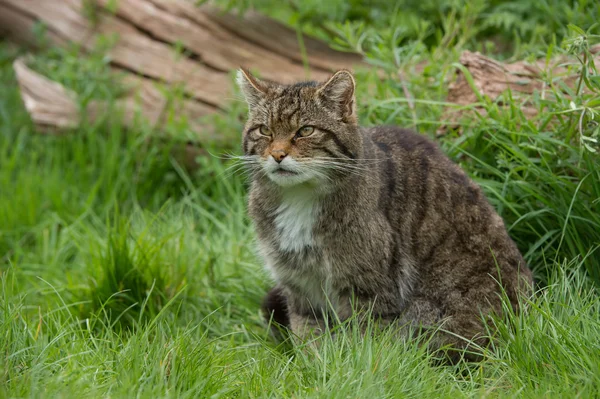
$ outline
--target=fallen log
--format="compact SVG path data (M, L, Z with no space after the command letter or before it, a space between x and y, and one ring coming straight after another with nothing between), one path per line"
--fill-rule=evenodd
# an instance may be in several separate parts
M80 109L76 94L58 83L51 80L34 71L27 66L26 57L16 59L13 65L17 78L23 102L38 130L47 133L59 133L77 128L85 117L91 123L106 116L108 111L116 109L120 110L123 124L130 127L139 126L140 120L152 126L160 126L164 121L167 102L163 95L154 85L141 78L130 76L125 78L128 89L123 97L117 100L114 105L91 100L84 111ZM211 127L199 124L199 117L209 112L201 105L188 100L178 106L178 118L187 118L188 127L195 131L198 142L209 141L218 143L226 138L222 135L213 134ZM197 168L196 156L207 154L197 144L196 142L171 143L171 153L178 162L189 171ZM229 144L222 141L221 145Z
M74 42L89 50L93 49L99 36L117 34L119 39L108 52L113 67L119 70L131 88L119 104L127 111L126 123L133 123L134 113L146 117L153 126L161 127L167 98L154 85L158 82L168 87L176 85L182 87L185 95L178 109L181 117L190 121L191 128L198 132L199 141L213 137L209 127L202 124L198 119L218 111L232 99L230 71L241 65L255 70L265 78L285 82L309 78L324 79L334 70L361 64L359 55L334 51L322 42L309 38L304 39L305 52L299 46L296 32L273 20L249 11L242 18L223 13L207 5L197 7L184 0L71 0L48 1L26 0L0 0L0 32L21 43L35 45L38 40L33 33L33 26L39 22L45 23L47 40L52 44L59 45ZM534 91L550 96L544 75L559 78L568 86L574 87L576 77L570 68L564 66L565 57L557 57L549 61L502 63L480 54L464 51L459 61L473 79L474 89L460 68L449 88L447 101L459 106L447 108L442 118L444 124L438 131L439 135L460 128L460 119L486 114L479 100L483 96L497 103L508 88L526 116L535 117L538 111L530 100ZM73 111L71 95L38 76L34 78L33 71L24 72L25 63L20 63L21 73L17 74L32 119L45 131L77 125L82 118ZM92 120L105 109L106 105L94 103L85 110ZM600 66L600 44L592 49ZM84 3L93 6L94 19L84 7ZM45 97L51 87L53 95ZM35 85L41 85L38 93Z
M476 52L465 51L461 54L459 62L469 73L473 82L473 87L461 69L457 69L455 79L449 86L447 101L460 106L476 105L470 108L451 107L446 110L441 119L446 123L437 131L441 136L451 130L460 130L459 121L466 116L472 117L477 113L485 116L485 108L480 104L480 96L487 97L492 101L497 102L506 91L510 89L513 98L520 106L523 113L528 117L532 118L538 114L538 110L531 101L534 92L539 92L549 100L553 94L547 84L548 77L560 80L568 87L575 88L578 76L566 64L569 60L562 56L556 57L547 62L544 58L534 62L520 61L509 63L502 63ZM591 53L595 55L595 64L600 67L600 45L591 47Z
M63 130L73 129L80 125L83 119L93 122L104 116L109 109L118 110L122 113L124 126L136 126L140 118L153 127L158 127L163 125L168 100L160 90L155 87L154 83L143 78L133 75L127 75L123 79L126 88L125 94L116 100L114 104L108 104L97 101L91 101L82 111L76 93L34 71L27 66L27 59L23 57L16 60L13 65L24 104L37 128L44 132L59 132ZM184 99L177 107L179 111L179 117L186 118L191 129L197 132L199 141L208 140L219 140L218 136L212 135L208 128L199 122L201 117L210 114L213 110L199 103Z
M320 80L326 79L336 68L350 68L361 63L361 57L356 54L337 52L318 40L305 38L305 53L300 49L295 31L271 19L252 13L239 17L223 13L207 5L197 7L184 0L67 0L49 1L27 0L0 0L0 32L21 44L36 45L39 40L33 33L34 25L41 22L46 28L46 38L51 44L61 46L74 42L89 51L94 49L99 37L116 35L117 39L107 53L113 67L119 71L131 88L119 102L125 111L126 123L131 123L135 113L147 117L152 126L161 126L166 98L153 84L181 87L185 97L180 107L181 116L193 122L191 127L199 132L199 141L211 136L209 129L197 121L198 117L217 112L233 99L231 71L241 66L252 69L266 79L289 82L310 78ZM33 72L21 59L14 64L27 108L36 124L45 132L75 126L82 120L74 111L73 94ZM85 110L93 120L106 108L106 104L94 103ZM56 111L56 121L52 116Z

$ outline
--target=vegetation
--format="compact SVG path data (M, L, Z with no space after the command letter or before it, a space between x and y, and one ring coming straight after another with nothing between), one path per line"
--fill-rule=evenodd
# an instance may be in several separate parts
M450 366L437 363L415 343L395 340L391 332L362 339L350 322L334 339L325 336L318 356L303 348L274 342L260 319L259 304L270 282L253 250L253 232L245 214L245 179L219 157L202 157L198 171L188 172L171 155L170 146L190 135L184 126L172 126L170 139L153 142L148 126L126 131L114 116L59 137L36 133L21 103L10 62L24 50L0 43L0 382L0 397L357 397L596 397L600 391L600 249L600 126L600 77L590 60L589 47L598 41L599 2L548 0L533 2L468 0L335 1L290 1L286 6L272 0L230 1L222 5L241 7L253 5L299 27L299 31L327 38L335 47L362 51L371 63L387 73L383 78L370 69L357 72L359 115L364 124L390 123L408 126L433 137L442 120L446 90L462 49L479 50L502 60L568 55L580 84L572 90L550 75L546 76L549 95L532 97L540 115L529 119L520 111L521 101L506 93L502 105L481 97L486 114L462 122L462 130L436 139L484 188L541 282L537 296L527 303L528 312L496 320L495 337L481 363ZM83 57L77 49L46 49L37 56L32 66L77 91L83 104L91 98L112 99L120 92L111 82L102 53L104 42L96 53ZM232 103L227 114L212 120L226 135L239 133L245 110L243 103ZM230 148L216 148L205 142L211 153L240 152L235 138Z

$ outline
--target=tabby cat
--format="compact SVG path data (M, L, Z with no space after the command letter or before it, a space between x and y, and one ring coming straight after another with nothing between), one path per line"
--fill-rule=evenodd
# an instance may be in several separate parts
M365 128L359 126L355 108L355 79L349 71L341 70L324 83L308 82L286 85L260 80L244 70L239 70L238 82L249 106L249 116L243 135L243 159L250 173L249 213L256 229L259 251L277 284L263 302L267 318L289 327L295 336L302 338L324 330L324 319L335 312L337 320L346 320L358 309L369 309L380 322L411 326L422 329L441 327L434 341L439 346L465 347L465 338L482 344L485 327L482 316L501 312L502 290L516 309L519 295L528 295L532 288L532 276L515 244L508 235L503 221L487 201L480 188L432 142L423 136L401 128L384 126Z

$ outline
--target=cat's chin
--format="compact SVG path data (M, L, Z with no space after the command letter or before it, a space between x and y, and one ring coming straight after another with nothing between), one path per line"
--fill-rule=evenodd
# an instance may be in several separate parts
M298 173L280 169L269 173L268 172L268 176L271 181L277 185L283 187L289 187L296 186L308 183L315 180L314 177L304 173Z

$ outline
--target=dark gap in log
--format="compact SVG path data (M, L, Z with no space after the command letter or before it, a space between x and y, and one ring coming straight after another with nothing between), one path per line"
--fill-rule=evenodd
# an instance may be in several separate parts
M216 111L220 111L220 108L208 102L203 101L193 96L183 89L181 93L183 99L187 100L192 101L200 105L212 108ZM154 78L150 76L147 76L138 72L135 72L135 76L146 79L150 80L154 83L164 85L170 88L172 87L181 86L183 87L184 83L171 83L163 81L159 79ZM111 68L116 71L124 74L128 74L133 71L123 66L115 65Z
M292 58L285 54L273 48L265 48L260 42L249 37L243 35L232 29L226 24L221 23L218 19L214 21L226 31L237 38L252 44L258 47L267 49L269 51L277 55L287 59L293 64L304 67L304 63ZM309 74L311 69L327 73L332 73L332 71L315 66L310 64L310 60L307 60L309 65ZM244 22L242 18L238 17L240 24ZM239 67L248 67L242 65ZM307 51L308 54L308 48Z
M14 40L17 44L24 44L28 46L32 46L32 48L37 49L39 48L33 37L33 31L29 28L24 29L31 33L26 37L20 37L15 34L14 30L6 27L5 26L4 30L0 30L6 38ZM19 11L7 4L0 4L0 21L8 14L13 14L12 17L18 16L24 20L33 27L37 19L33 18L29 15L23 14Z
M22 18L27 20L27 21L30 26L25 29L30 32L32 41L28 39L30 38L25 38L26 44L29 46L33 46L33 49L37 50L41 49L38 45L41 44L36 42L34 37L33 28L36 23L40 23L44 25L47 34L51 36L53 35L55 40L57 38L65 43L70 42L69 38L64 36L61 32L57 31L50 26L39 20L36 16L19 9L12 6L8 3L2 3L0 6L0 11L3 7L10 12L12 12ZM9 29L4 30L8 35L12 36ZM81 49L85 50L81 44L77 45L81 47ZM16 40L20 38L15 38L12 40ZM57 45L56 43L53 44Z
M26 14L31 18L37 21L37 17L35 15L21 9L13 6L9 3L2 3L2 7L3 6L12 10L13 12L21 14L22 13Z
M290 62L292 64L304 68L304 64L296 59L290 56L273 48L266 47L259 42L241 34L234 30L233 30L226 24L221 23L218 19L213 19L212 22L219 27L236 38L253 45L261 49L278 56ZM167 8L166 9L162 3L152 1L152 4L157 8L165 12L176 16L187 21L192 24L211 31L215 27L210 26L181 12L173 12ZM316 72L327 73L331 73L332 70L318 65L314 65L309 61L310 69ZM226 14L226 12L211 7L214 11L207 13L199 9L197 10L208 18L210 18L211 13L222 14ZM238 17L240 23L244 23L244 18ZM248 67L244 65L238 65L241 67ZM310 53L309 48L306 53ZM291 32L293 30L289 28Z
M170 42L157 36L152 32L138 25L131 20L126 19L122 17L116 13L113 14L103 10L100 12L105 15L111 16L123 23L129 25L138 32L157 42L164 44L172 48L173 44ZM201 55L186 47L183 47L187 53L182 53L181 56L189 59L198 62L204 66L216 72L228 73L227 70L220 69L208 63L203 59ZM143 76L141 73L132 71L133 72ZM175 54L174 50L172 54Z
M242 35L247 42L255 43L260 47L286 58L298 65L303 65L304 60L298 43L296 30L278 21L248 10L242 20L230 13L220 12L209 6L200 7L207 16L218 25L232 34ZM358 54L333 50L328 44L307 34L302 33L307 54L308 62L312 70L322 75L328 75L337 70L355 65L364 65L362 58Z
M242 26L242 38L215 22L211 8L195 7L192 3L173 0L146 0L152 4L157 12L161 12L166 9L166 14L177 19L179 24L187 24L213 38L210 42L200 46L193 38L184 36L189 41L184 43L202 54L210 54L213 45L216 58L210 57L210 61L216 64L227 65L226 69L231 70L243 66L259 70L264 73L263 77L272 80L280 82L288 82L290 74L296 80L304 78L305 72L304 67L293 60L298 54L283 56L273 51L267 46L257 46L247 39ZM321 81L331 74L323 71L318 68L313 68L312 71ZM288 38L295 35L290 29L286 28L285 33ZM330 50L330 54L326 54L322 57L325 61L336 51ZM141 1L139 0L121 0L125 1ZM138 22L147 24L146 20ZM172 37L167 40L176 40ZM270 23L271 19L265 22Z
M112 63L118 67L118 69L121 69L130 73L144 78L150 80L164 84L171 87L177 85L184 85L184 82L175 83L166 81L146 74L137 70L131 68L113 59ZM210 103L212 102L202 100L196 97L191 97L192 95L184 91L185 97L189 96L199 103L207 106L212 107L218 110L222 108L218 104Z
M228 73L230 71L217 68L218 67L211 66L204 61L201 56L192 50L187 47L184 47L193 55L192 59L201 62L210 67L220 72L224 72ZM207 28L196 20L185 15L181 13L177 13L172 15L174 15L185 20L194 25L196 25ZM162 4L151 2L156 8L161 10L166 13L170 14L172 12L168 9L163 7ZM248 39L241 37L244 41ZM168 43L170 42L165 42Z

